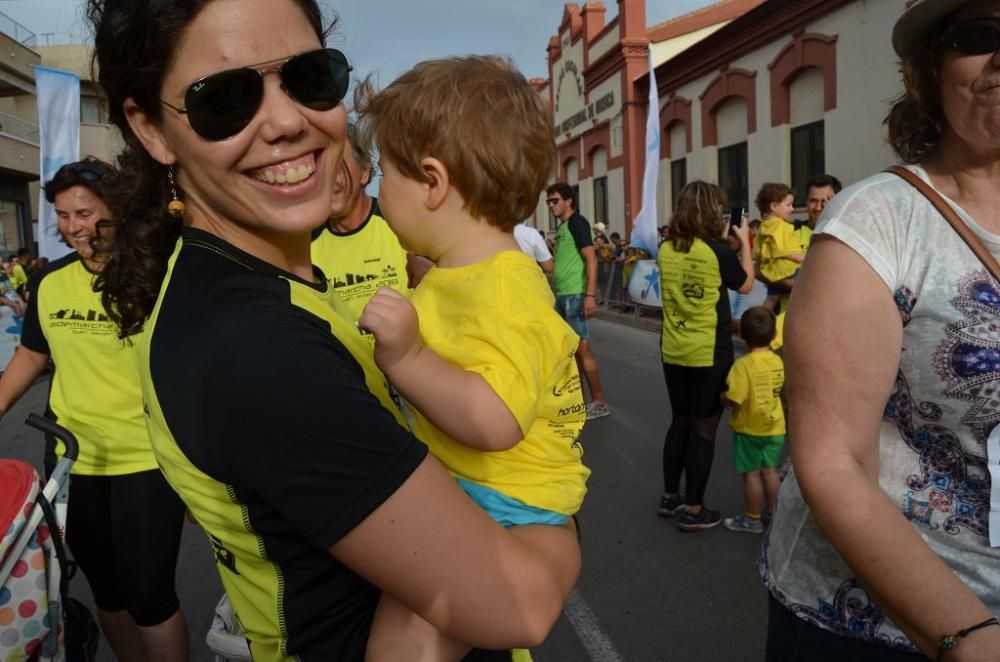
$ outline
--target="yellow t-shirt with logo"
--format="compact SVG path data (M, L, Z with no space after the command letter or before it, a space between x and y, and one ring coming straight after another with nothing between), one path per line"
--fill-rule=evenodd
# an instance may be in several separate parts
M781 310L776 317L776 335L769 348L773 351L777 351L783 347L783 330L785 319L785 308L786 310L788 296L787 295L783 297L781 305Z
M49 411L55 421L72 432L79 442L79 456L71 473L90 475L120 475L155 469L156 463L145 426L142 404L137 345L139 337L127 344L119 340L114 326L105 313L99 296L92 288L94 275L88 270L76 252L50 263L40 275L28 303L21 342L28 349L50 355L55 366L49 394ZM55 452L61 457L64 451L63 444L58 441Z
M677 251L671 241L663 241L658 252L657 261L660 277L663 317L663 327L661 335L661 356L663 363L691 367L710 367L716 365L728 365L733 359L733 348L728 290L738 290L748 278L734 251L721 241L705 241L695 238L688 252Z
M801 224L793 224L793 231L800 248L800 252L804 254L807 253L812 241L813 231L806 222Z
M378 212L377 202L373 199L371 213L364 223L355 230L345 233L336 233L327 226L316 232L311 246L312 260L329 279L335 292L345 303L353 320L359 319L367 303L380 286L388 286L407 296L411 291L407 286L406 259L407 253L386 221Z
M22 287L27 284L29 278L23 265L15 261L12 268L11 282L15 290L21 290Z
M455 476L489 487L528 505L567 515L575 514L582 502L589 470L582 464L578 438L586 417L580 380L574 356L580 339L554 310L554 297L541 270L531 258L518 251L505 251L477 264L454 268L431 268L411 298L418 313L421 338L426 345L447 360L465 370L480 374L511 411L525 438L511 449L488 453L463 445L445 434L418 412L414 412L414 432Z
M738 405L733 411L730 423L731 427L735 432L757 436L773 436L782 435L786 433L785 420L780 395L784 382L784 369L782 359L771 351L752 351L736 361L730 371L727 381L728 390L724 397Z
M795 233L793 225L789 222L777 217L772 217L762 221L760 229L755 242L762 275L770 281L775 282L792 276L801 265L785 256L793 253L802 253L802 248L799 239Z

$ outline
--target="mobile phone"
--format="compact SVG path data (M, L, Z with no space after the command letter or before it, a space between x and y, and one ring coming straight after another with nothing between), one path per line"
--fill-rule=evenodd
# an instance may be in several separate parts
M740 207L735 207L731 209L729 219L730 227L733 228L739 227L742 223L744 213L744 209Z

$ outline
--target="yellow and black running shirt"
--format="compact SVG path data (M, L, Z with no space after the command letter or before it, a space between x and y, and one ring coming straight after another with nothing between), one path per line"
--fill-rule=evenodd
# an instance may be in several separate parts
M696 238L687 254L677 251L669 240L662 243L656 260L660 271L663 317L663 328L661 336L661 354L663 363L691 367L709 367L733 362L734 353L731 332L731 316L728 289L736 290L746 282L747 275L733 250L721 241L706 241Z
M314 285L261 261L207 233L188 228L178 242L141 347L141 369L151 440L162 471L209 537L220 576L257 662L362 660L379 591L335 559L327 551L394 493L426 456L427 449L405 427L369 348L319 270Z
M379 287L388 286L408 296L411 291L407 286L406 252L384 218L380 215L376 200L372 199L372 205L367 219L357 229L344 233L334 232L327 224L314 233L311 248L312 262L326 274L339 297L344 301L354 320L359 319L367 303Z
M48 415L76 436L81 448L71 473L91 475L120 475L155 469L156 465L144 422L138 361L138 337L128 344L119 340L114 326L104 312L99 295L92 290L93 276L78 254L74 252L49 264L33 282L33 290L25 315L21 343L28 349L51 356L56 369L50 382ZM60 441L56 446L57 455L62 456L64 449Z

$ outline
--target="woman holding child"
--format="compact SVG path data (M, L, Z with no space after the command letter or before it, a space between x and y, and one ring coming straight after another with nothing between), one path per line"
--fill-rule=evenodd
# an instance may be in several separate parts
M258 660L362 660L381 590L445 635L468 646L499 649L539 644L557 617L581 567L578 544L570 526L523 526L512 536L476 505L402 423L403 418L371 356L369 344L343 314L327 280L310 262L310 232L327 219L344 142L346 115L342 103L350 70L342 53L324 47L320 10L313 0L279 0L265 4L240 0L89 0L100 80L109 100L111 116L126 138L122 178L111 197L118 221L110 259L98 286L124 337L145 330L139 350L149 428L159 464L211 540L221 578ZM417 640L407 659L439 659L438 650ZM475 652L467 659L509 659L509 655Z
M793 472L784 483L760 568L771 595L767 660L893 660L994 661L1000 659L1000 556L997 518L990 519L990 480L987 445L998 433L996 329L1000 284L925 194L896 174L881 173L844 190L827 206L795 288L785 333ZM902 61L905 91L889 112L889 140L909 171L972 234L971 245L984 244L987 254L1000 254L1000 60L1000 0L925 0L912 4L895 25L892 44Z
M722 522L719 513L704 507L704 496L714 457L714 440L722 408L721 395L726 389L726 378L734 359L728 289L747 294L753 287L753 268L747 224L743 220L731 230L739 240L741 249L737 255L725 242L730 226L723 217L725 194L717 185L695 180L682 189L670 223L668 239L661 244L657 259L660 271L663 306L663 329L661 339L661 357L673 418L664 440L663 462L664 490L657 512L662 517L678 516L678 528L687 533L713 527ZM679 483L682 473L686 476L687 495L680 495Z

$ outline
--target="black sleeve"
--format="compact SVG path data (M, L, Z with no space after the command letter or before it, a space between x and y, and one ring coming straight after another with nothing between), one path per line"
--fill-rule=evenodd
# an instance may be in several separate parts
M38 311L38 291L42 281L39 277L28 282L30 286L28 290L30 293L23 322L21 338L21 345L32 351L51 355L49 345L41 327Z
M573 237L578 250L580 250L593 245L593 240L590 225L582 215L575 214L567 221L569 231Z
M280 320L259 315L236 334L229 333L212 351L202 354L207 363L198 371L205 383L194 388L188 378L187 393L176 399L169 392L185 368L151 361L165 417L181 448L209 474L260 500L281 515L316 546L324 550L341 539L397 490L425 458L427 449L385 409L367 388L361 367L321 322L308 321L304 313L298 320ZM198 445L205 454L196 459L179 437L214 441ZM185 430L184 407L201 412L194 428ZM160 380L173 369L178 377Z
M723 284L730 290L738 290L746 281L748 275L742 266L736 253L726 244L722 242L709 242L709 245L716 255L719 265L721 279Z

